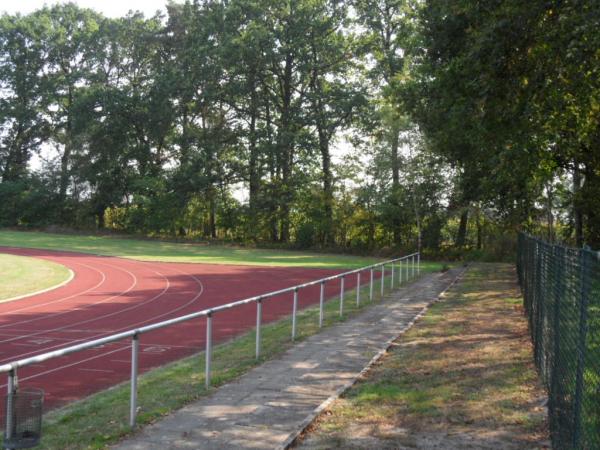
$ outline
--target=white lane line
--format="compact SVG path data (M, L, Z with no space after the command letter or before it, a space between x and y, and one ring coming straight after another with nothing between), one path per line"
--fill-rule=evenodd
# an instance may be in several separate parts
M114 350L102 353L93 357L78 361L49 370L38 374L34 374L28 377L22 378L19 380L24 381L36 378L80 364L85 362L112 354L130 348L129 344L128 346ZM194 275L176 269L172 269L178 272L184 274L193 278L200 287L200 291L187 303L176 309L170 312L176 312L196 301L202 294L204 290L204 287L201 281ZM149 321L154 321L156 317L142 322L140 323L145 323ZM5 388L6 384L0 386L0 389ZM123 328L120 330L129 329L129 327ZM161 315L162 316L171 313L166 313ZM136 325L132 325L133 328ZM11 359L13 362L15 359Z
M53 304L62 302L70 299L87 293L101 286L106 280L104 273L97 269L91 266L78 262L72 262L72 264L80 265L96 272L101 275L101 279L99 283L91 287L75 293L70 295L66 297L62 297L51 301L28 306L9 311L8 312L0 313L0 316L8 315ZM14 322L6 325L0 326L2 328L12 326L15 324Z
M94 360L107 355L116 353L117 352L122 351L127 349L127 347L123 347L88 358L68 364L36 374L27 377L23 377L19 378L21 382L40 377L41 376L56 372L60 370L66 369L87 362ZM6 383L2 385L1 384L0 389L4 388L8 385Z
M116 295L109 296L99 301L84 305L84 308L76 308L76 309L48 315L41 316L36 318L11 324L12 325L37 321L72 313L74 311L85 309L91 306L97 305L119 297L131 291L136 286L138 281L134 274L124 269L118 268L132 277L133 283L125 290ZM0 343L4 343L35 336L42 334L61 330L70 327L71 324L57 328L41 330L38 332L10 339L0 340ZM99 317L76 323L77 326L100 318L104 316L99 316Z
M39 331L39 329L4 329L0 331L0 335L5 335L10 336L18 334L22 335L25 333L31 333ZM69 329L67 330L61 330L61 333L96 333L101 332L112 333L113 331L112 329L108 330L98 329L89 329L85 330L81 329Z
M83 371L96 372L113 373L115 372L112 370L98 369L80 368L77 370Z
M143 302L124 309L75 323L74 326L79 326L83 324L95 321L116 315L122 314L123 312L138 308L154 301L166 293L170 287L170 281L164 275L152 270L155 273L161 276L166 282L166 284L162 292L155 296ZM63 343L41 349L37 352L33 352L23 353L11 358L12 361L19 359L32 354L49 352L51 349L64 347ZM68 325L53 329L40 331L39 333L33 333L22 337L27 337L58 331L68 331L68 327L72 325ZM68 344L71 345L75 343L91 340L106 335L102 332L99 334L71 340ZM1 341L0 342L8 342L20 339L18 338ZM118 330L116 331L110 331L109 334L115 334ZM129 326L121 329L129 329Z
M0 303L5 303L13 301L20 300L37 295L52 291L59 288L64 286L72 281L75 277L75 273L71 269L67 267L69 274L68 278L62 282L50 287L33 292L5 299L1 299Z

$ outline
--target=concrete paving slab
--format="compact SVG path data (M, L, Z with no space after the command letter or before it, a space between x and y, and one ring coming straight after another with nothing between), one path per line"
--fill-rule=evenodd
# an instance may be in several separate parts
M113 447L120 450L185 449L251 449L282 448L309 421L316 409L355 380L376 354L381 351L431 302L454 281L460 270L456 269L444 273L430 274L394 292L383 302L379 301L350 320L330 327L298 344L279 357L250 371L236 380L217 389L210 395L177 411L158 422L140 430L133 436Z

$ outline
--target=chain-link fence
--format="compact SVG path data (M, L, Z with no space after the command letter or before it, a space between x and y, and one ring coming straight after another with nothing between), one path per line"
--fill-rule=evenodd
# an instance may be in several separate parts
M600 449L600 253L585 249L580 249L551 244L524 234L519 234L517 269L534 346L535 361L549 393L549 422L553 447L559 449Z

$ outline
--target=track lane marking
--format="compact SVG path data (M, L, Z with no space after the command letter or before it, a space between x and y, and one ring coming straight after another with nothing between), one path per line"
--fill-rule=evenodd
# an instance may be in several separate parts
M65 369L69 368L81 363L87 362L91 360L107 356L114 353L131 348L131 344L118 349L102 353L93 357L71 363L37 374L33 374L27 377L19 379L25 381L36 378ZM204 290L204 286L200 280L194 275L178 270L174 271L184 274L193 278L200 287L200 291L187 303L167 313L163 314L157 317L176 312L194 302L201 296ZM154 321L156 317L138 323L138 324L150 321ZM0 389L6 387L6 384L0 386ZM95 337L93 337L84 339L85 340L89 340ZM45 349L42 353L44 353L49 350ZM11 357L10 361L16 360ZM131 327L121 328L124 329L128 329ZM98 349L102 347L94 347Z
M133 283L125 290L116 295L113 295L102 299L102 300L85 305L86 308L90 306L101 304L124 295L131 291L137 284L137 278L134 274L124 269L119 269L128 274L132 277ZM28 320L12 323L9 325L13 325L25 323L29 323L40 320L43 320L72 313L73 310L52 314ZM39 335L45 333L62 330L62 329L67 328L72 325L68 325L58 328L41 330L38 332L27 335L21 336L21 338L26 338ZM20 339L18 338L0 340L0 343L5 343L14 341ZM87 321L77 322L76 325L79 325ZM76 308L75 311L81 310L84 308Z
M62 344L46 347L42 350L23 353L19 354L16 358L10 357L7 361L13 361L17 359L21 359L25 356L45 353L51 349L60 348L71 345L78 342L82 342L102 337L106 335L114 334L120 331L127 330L147 322L153 322L158 318L178 311L188 306L197 300L203 294L204 287L201 281L194 275L175 269L172 270L190 277L200 286L200 291L189 301L185 304L179 307L167 312L143 321L126 326L109 332L72 340L64 345ZM167 276L153 269L147 268L167 281L167 285L160 294L152 298L134 306L123 310L116 311L108 315L98 317L84 321L75 323L74 326L78 326L85 323L117 314L121 314L125 311L139 307L149 303L155 300L166 293L170 287L170 282ZM62 332L70 330L57 328L59 329L44 330L37 333L33 333L29 336L37 335L49 332L60 331ZM4 341L10 341L19 340L17 338ZM60 328L69 328L67 326Z
M83 295L101 286L106 280L105 274L101 271L91 266L78 262L73 262L72 264L80 265L92 270L100 274L102 278L100 282L94 286L86 289L82 291L77 292L66 297L62 297L48 302L32 305L25 307L13 310L6 312L0 313L0 317L5 315L9 315L36 308L62 302L69 299ZM16 323L11 323L4 325L0 325L0 328L5 328L5 327L14 325Z

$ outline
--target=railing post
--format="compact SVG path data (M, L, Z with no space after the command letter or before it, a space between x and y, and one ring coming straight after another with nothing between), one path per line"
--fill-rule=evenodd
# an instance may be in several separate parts
M130 393L130 427L134 428L136 424L137 406L138 371L139 359L139 336L137 333L132 336L131 357L131 370Z
M393 291L394 285L394 262L392 262L391 265L391 278L390 287Z
M205 386L207 390L210 387L212 350L212 313L208 313L206 317L207 317L206 328L206 343L205 356L206 360L205 365Z
M405 261L406 261L406 278L405 276L407 283L409 280L409 263L408 256Z
M8 372L7 391L7 398L6 421L6 430L5 435L7 441L12 439L14 414L14 396L17 389L18 381L17 376L16 369L13 369Z
M418 252L417 255L417 275L420 276L420 252Z
M325 281L320 282L320 290L319 311L319 328L322 328L323 324L324 316L324 307L325 285Z
M360 298L361 278L361 273L357 271L356 293L356 303L357 307L360 307Z
M298 288L294 289L293 297L293 301L292 322L292 331L291 340L294 341L296 336L296 317L297 313L298 295Z
M402 275L403 259L400 259L399 262L399 270L398 274L399 276L398 285L401 286L402 284Z
M373 295L374 279L374 270L371 266L370 271L370 278L369 295L369 299L372 303L373 299Z
M258 298L256 305L257 305L256 310L256 334L255 353L255 357L257 360L260 358L261 344L261 331L262 309L262 298Z
M415 276L415 258L416 260L414 253L412 256L412 278L416 277Z
M381 281L380 292L382 299L384 295L384 289L385 285L384 281L385 271L385 264L382 264L381 269Z
M340 304L339 313L340 317L343 317L344 300L345 280L345 276L341 276L340 291Z

